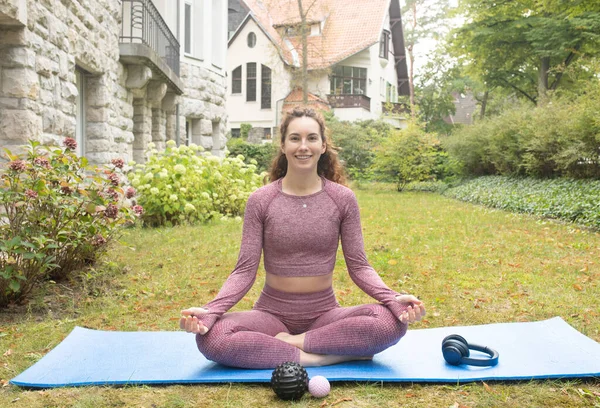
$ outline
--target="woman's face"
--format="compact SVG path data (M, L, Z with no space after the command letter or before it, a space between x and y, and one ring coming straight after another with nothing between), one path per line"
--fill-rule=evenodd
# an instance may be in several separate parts
M288 161L288 172L316 172L319 158L326 150L326 145L323 141L320 131L320 127L317 121L310 117L303 116L292 120L288 126L283 145L281 148Z

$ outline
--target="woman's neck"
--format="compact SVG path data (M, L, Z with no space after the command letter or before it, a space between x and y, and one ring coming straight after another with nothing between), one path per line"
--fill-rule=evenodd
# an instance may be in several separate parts
M317 173L309 174L311 175L287 173L282 180L282 191L287 194L302 196L312 194L318 192L322 189L322 181L320 177Z

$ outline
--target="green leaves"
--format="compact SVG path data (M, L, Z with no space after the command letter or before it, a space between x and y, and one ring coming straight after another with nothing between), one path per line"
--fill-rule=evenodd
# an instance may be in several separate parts
M488 0L466 0L463 4L464 15L468 23L454 31L451 37L453 54L471 66L472 71L483 78L490 89L496 86L512 90L534 102L538 100L538 78L549 75L549 89L555 89L559 86L569 86L561 81L563 68L573 65L579 72L584 73L589 69L586 60L581 55L592 56L600 54L600 5L585 7L567 2L550 1L546 2L534 1L504 2L500 3ZM544 72L541 63L542 58L549 58L550 72Z
M63 149L42 147L39 142L32 141L26 147L26 154L19 156L7 151L7 155L12 161L13 170L0 172L4 185L0 192L0 201L3 207L3 215L0 219L0 270L4 272L0 277L0 306L22 299L40 282L49 277L64 277L79 269L82 265L91 263L105 251L106 245L117 232L119 227L134 220L133 209L126 205L123 191L119 186L116 166L102 169L85 167L87 160L79 157L69 148ZM108 217L104 211L97 211L98 208L112 209L114 216ZM87 173L97 173L89 177L81 177Z
M535 108L519 104L495 117L477 122L473 125L456 130L444 144L452 156L461 162L464 175L473 176L496 174L511 176L592 178L600 178L599 154L600 150L600 123L597 119L597 113L600 108L600 81L588 82L588 93L576 99L570 97L550 98L547 105Z
M262 185L262 176L256 173L256 165L243 163L244 156L222 158L198 155L198 146L178 146L170 145L164 152L151 154L146 164L136 166L135 170L128 172L132 184L140 192L138 201L144 208L144 214L142 218L145 224L155 226L202 222L214 218L235 218L243 214L246 201L251 192Z
M515 212L520 212L550 218L560 219L600 230L600 181L571 180L566 179L541 180L529 178L513 178L498 176L487 176L478 178L464 183L454 188L446 190L444 194L461 200Z

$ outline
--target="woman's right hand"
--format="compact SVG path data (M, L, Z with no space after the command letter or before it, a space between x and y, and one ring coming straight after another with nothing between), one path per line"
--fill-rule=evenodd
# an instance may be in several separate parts
M189 333L199 334L203 335L208 332L208 328L204 326L202 322L199 318L203 315L208 314L208 310L203 308L197 307L193 307L181 311L180 328L185 331Z

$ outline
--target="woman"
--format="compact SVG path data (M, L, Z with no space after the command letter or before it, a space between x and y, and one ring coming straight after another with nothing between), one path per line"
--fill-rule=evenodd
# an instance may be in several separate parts
M281 148L270 171L271 183L257 190L249 197L246 208L240 252L237 264L214 300L200 308L196 307L183 310L180 327L190 333L195 333L198 348L208 359L225 365L246 368L272 368L285 361L294 361L306 366L319 366L360 359L368 359L399 341L406 331L408 324L420 320L425 313L423 303L414 296L397 293L388 288L369 264L365 255L358 206L353 191L342 185L344 178L336 153L326 138L324 119L311 108L296 108L284 117L281 126ZM348 270L352 279L362 290L381 303L340 308L332 288L333 272L340 237ZM255 280L262 252L264 253L265 285L259 298L251 311L225 313L247 293Z

